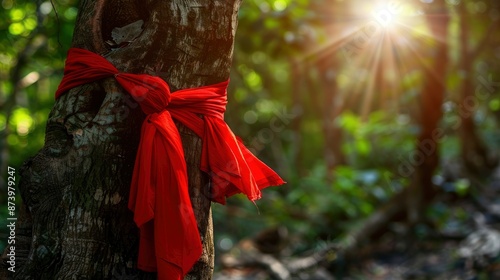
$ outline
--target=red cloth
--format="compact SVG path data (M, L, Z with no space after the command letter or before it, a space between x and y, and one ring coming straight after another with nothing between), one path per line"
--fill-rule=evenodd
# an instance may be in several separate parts
M138 267L146 271L158 271L158 279L181 279L192 267L202 254L202 246L189 195L186 165L180 136L173 119L182 123L199 135L203 141L201 165L200 169L209 174L212 180L212 200L221 203L225 203L225 198L237 193L243 193L252 201L261 198L261 189L273 185L280 185L285 182L273 171L253 155L232 132L223 119L227 97L226 89L229 81L213 85L181 90L171 93L168 84L160 78L144 74L135 74L121 73L102 56L83 49L73 48L69 50L63 78L56 93L56 99L72 88L108 77L115 77L118 82L140 105L143 111L148 115L143 124L130 190L129 207L134 213L134 220L140 229L140 239Z

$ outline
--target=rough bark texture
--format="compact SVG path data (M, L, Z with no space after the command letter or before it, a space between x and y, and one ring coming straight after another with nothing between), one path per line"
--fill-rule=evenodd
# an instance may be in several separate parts
M22 170L20 187L27 210L19 219L17 237L20 242L17 252L27 252L18 261L17 273L9 275L16 279L156 279L155 273L144 273L135 269L138 244L138 231L132 220L132 214L127 207L129 188L142 121L145 117L131 97L112 78L72 89L57 100L47 122L45 145L39 153L26 162ZM217 83L228 79L230 68L239 1L137 0L81 0L72 46L82 48L104 55L122 72L145 73L159 76L166 80L173 90ZM199 169L201 140L192 132L178 123L184 146L188 168L190 194L204 245L203 255L187 278L192 279L211 279L213 267L213 238L209 194L209 180ZM113 51L104 43L111 38L111 31L138 20L144 20L142 34L127 45Z

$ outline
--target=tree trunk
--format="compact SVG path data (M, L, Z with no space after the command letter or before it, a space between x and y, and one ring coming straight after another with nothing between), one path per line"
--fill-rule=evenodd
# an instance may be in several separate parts
M301 89L303 73L300 62L295 59L291 59L289 63L292 77L292 87L291 91L292 99L292 112L296 115L291 121L292 141L291 156L290 160L292 163L288 170L289 176L295 174L298 176L304 175L301 174L304 161L302 145L303 143L302 139L303 139L302 131L304 108Z
M130 182L144 114L133 100L111 77L72 89L57 100L47 122L45 145L39 153L25 163L19 188L27 209L24 217L18 218L17 239L27 241L17 246L18 252L29 249L29 256L17 260L16 273L10 275L16 279L155 279L157 275L136 270L138 231L127 206ZM145 73L162 77L173 90L214 84L228 79L240 1L206 1L176 0L170 1L140 0L81 0L72 47L82 48L104 55L120 72ZM186 279L211 279L214 253L208 177L199 170L201 147L200 138L181 124L177 124L182 138L188 170L190 194L203 244L203 254ZM138 21L144 20L140 36L112 52L108 45L113 29Z
M461 122L460 132L461 148L461 155L463 163L467 170L477 174L481 174L485 171L494 167L493 163L488 158L488 153L487 148L478 135L476 131L474 116L476 110L479 105L480 100L474 95L473 76L473 64L475 57L470 50L469 45L470 36L469 33L469 22L465 5L459 5L460 25L460 68L464 75L462 79L462 83L460 100L458 108L458 112Z
M338 59L334 54L330 55L317 62L321 89L323 91L324 101L321 105L322 117L322 127L324 138L324 148L325 160L328 172L329 179L333 180L331 172L339 165L342 165L346 163L345 155L342 150L343 136L343 132L337 123L343 109L343 105L339 97L339 90L337 82L337 78L339 66Z
M408 198L408 219L411 225L419 222L422 218L424 207L434 195L435 189L432 179L434 173L439 163L439 143L443 132L437 127L442 116L442 106L446 89L445 81L448 64L448 46L446 42L449 18L445 1L441 0L428 5L427 20L431 35L433 36L436 45L432 63L427 69L420 97L420 124L421 130L415 150L410 159L415 168L415 172L411 183Z

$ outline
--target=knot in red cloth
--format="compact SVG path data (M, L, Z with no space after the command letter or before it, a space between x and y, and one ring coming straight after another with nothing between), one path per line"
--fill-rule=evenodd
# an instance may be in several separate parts
M139 104L144 112L148 115L142 126L140 143L138 149L132 179L128 206L134 213L134 220L140 230L140 238L138 267L146 271L158 271L158 279L170 279L181 280L202 254L202 246L189 194L187 172L182 143L174 119L180 122L195 132L203 140L201 164L200 169L209 174L212 181L210 199L225 204L225 198L237 193L243 193L252 201L261 198L261 189L273 185L280 185L285 182L266 165L259 160L236 138L223 119L227 98L226 90L228 81L213 85L181 90L171 93L168 84L161 78L144 74L121 73L108 61L104 57L83 49L73 48L69 50L63 78L56 93L57 98L72 88L113 76L118 82Z
M119 73L115 75L115 77L119 84L123 86L126 90L138 103L144 113L149 114L161 112L166 109L170 102L171 98L171 93L168 84L160 78L144 74L137 74Z

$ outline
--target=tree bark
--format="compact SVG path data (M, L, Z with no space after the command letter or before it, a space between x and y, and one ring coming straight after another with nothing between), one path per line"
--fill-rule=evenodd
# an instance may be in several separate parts
M19 259L13 279L155 279L157 275L136 270L138 231L127 206L130 182L144 114L133 100L112 78L73 88L56 101L47 122L45 145L35 156L27 161L21 171L20 190L27 209L25 218L19 218L17 238L28 240L20 250L30 250L27 258ZM211 1L103 0L81 0L72 47L82 48L104 55L120 72L143 73L159 76L168 82L172 91L217 83L228 79L240 1ZM214 253L208 177L199 170L201 143L200 138L181 124L177 124L182 138L188 170L190 195L203 243L203 254L186 279L211 279ZM120 48L112 50L106 42L112 40L111 31L139 20L144 21L140 35Z

